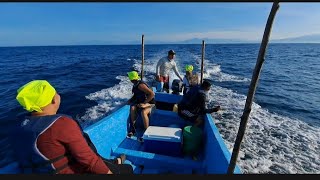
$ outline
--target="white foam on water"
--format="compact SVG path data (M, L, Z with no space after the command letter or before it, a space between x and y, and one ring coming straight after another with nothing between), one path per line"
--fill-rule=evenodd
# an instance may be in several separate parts
M320 173L320 128L313 127L297 119L293 119L269 112L265 109L261 108L258 104L253 103L244 138L240 150L237 163L244 173L256 173L260 174L265 173L289 174ZM246 99L246 96L235 93L231 90L216 86L213 86L209 94L210 99L209 104L215 105L219 104L224 109L220 112L212 114L216 125L226 144L231 154L237 134Z
M208 78L216 81L223 82L227 81L234 82L249 82L251 81L249 78L241 77L225 73L223 73L221 69L221 65L212 63L215 60L209 60L205 58L204 59L204 71L203 78ZM192 54L189 56L191 56L196 60L197 68L198 66L197 72L201 72L201 61L202 57L199 55Z
M129 80L127 76L118 76L115 78L120 80L119 84L109 88L103 89L94 93L87 95L86 98L93 101L97 101L98 105L86 109L85 115L79 118L78 119L84 127L93 123L108 115L126 103L126 101L132 97L132 93L131 92L132 88L132 84ZM163 57L159 52L159 55L155 56L151 59L145 59L144 70L147 72L155 72L155 65L160 58ZM141 60L133 59L129 59L134 61L133 68L139 72L141 71ZM147 73L144 79L146 82L150 81L155 78L149 77Z
M87 109L85 115L80 118L81 122L85 124L91 124L104 116L108 115L109 113L125 104L128 99L131 98L132 94L131 89L132 91L132 84L126 76L118 76L115 78L120 80L119 84L117 84L114 86L109 88L103 89L94 93L92 93L86 96L87 99L95 101L99 104L98 105L91 107Z
M217 64L213 64L208 61L206 62L206 66L204 69L204 78L208 78L216 81L223 82L227 81L234 82L250 82L251 80L247 78L243 77L235 76L230 74L224 73L222 72L221 67L221 66Z

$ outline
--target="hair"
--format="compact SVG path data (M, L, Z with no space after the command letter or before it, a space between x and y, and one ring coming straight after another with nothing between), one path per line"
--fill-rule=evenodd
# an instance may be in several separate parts
M209 81L205 80L204 80L201 85L201 87L205 88L206 89L211 87L211 83Z
M168 51L168 55L175 55L175 52L173 50L169 50L171 51Z
M193 74L192 71L186 71L186 77L189 83L191 82Z

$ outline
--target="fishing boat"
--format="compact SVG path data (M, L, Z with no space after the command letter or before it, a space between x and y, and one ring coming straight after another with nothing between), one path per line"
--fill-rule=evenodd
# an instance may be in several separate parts
M127 155L127 160L134 168L135 174L222 174L226 174L231 156L210 114L206 114L203 129L203 146L196 159L189 155L184 156L182 153L176 153L180 149L171 148L173 152L170 152L170 147L166 146L157 145L157 143L162 143L158 140L154 140L153 143L147 143L145 138L144 142L138 141L139 137L143 137L144 132L144 128L138 128L143 124L140 115L137 120L137 135L127 139L128 125L130 118L130 105L124 105L124 106L98 122L84 129L88 134L95 145L98 151L103 157L108 158L114 157L123 154ZM177 112L173 111L174 104L178 103L183 96L162 92L156 92L155 87L152 88L155 93L156 107L152 112L150 116L150 127L168 127L172 129L181 129L190 125L178 116ZM156 152L148 152L148 146L157 147ZM233 173L240 175L241 171L237 165Z
M132 164L135 174L226 174L231 155L218 131L211 114L206 114L204 123L202 136L203 140L203 145L200 151L195 158L190 155L183 155L182 150L183 145L182 134L180 132L181 137L177 143L173 142L172 147L168 146L163 146L162 142L156 140L149 144L146 137L143 142L139 141L139 137L143 137L145 133L142 123L142 119L139 115L136 121L136 134L130 138L127 137L129 127L130 115L130 105L125 105L97 122L83 129L89 136L91 140L94 144L99 154L105 158L111 158L116 157L122 154L126 154L126 159L125 163ZM174 110L173 106L181 100L182 95L156 91L155 87L153 87L156 102L155 107L150 115L150 126L155 128L160 127L166 128L174 130L183 128L190 125L188 122L180 118ZM20 173L18 162L14 162L0 169L0 174L13 174ZM234 173L241 174L240 168L237 166ZM156 149L156 152L150 151L150 148ZM173 145L178 143L178 146Z

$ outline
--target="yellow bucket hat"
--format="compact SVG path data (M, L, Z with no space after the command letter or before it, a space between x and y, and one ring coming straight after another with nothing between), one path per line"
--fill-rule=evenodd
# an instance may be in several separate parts
M186 65L185 68L186 71L193 71L193 66L191 65Z
M17 94L16 98L20 105L24 107L27 111L31 112L33 111L42 112L41 108L46 106L51 103L52 100L56 92L55 88L50 85L46 80L34 80L24 85L17 90Z
M130 81L133 80L139 80L140 78L137 72L136 71L132 71L127 73L130 80Z

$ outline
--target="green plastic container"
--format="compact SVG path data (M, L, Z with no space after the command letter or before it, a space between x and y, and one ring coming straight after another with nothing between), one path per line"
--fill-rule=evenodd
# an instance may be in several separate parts
M193 126L185 126L183 130L183 150L184 154L188 155L192 155L196 154L201 146L202 142L202 131L200 128Z

